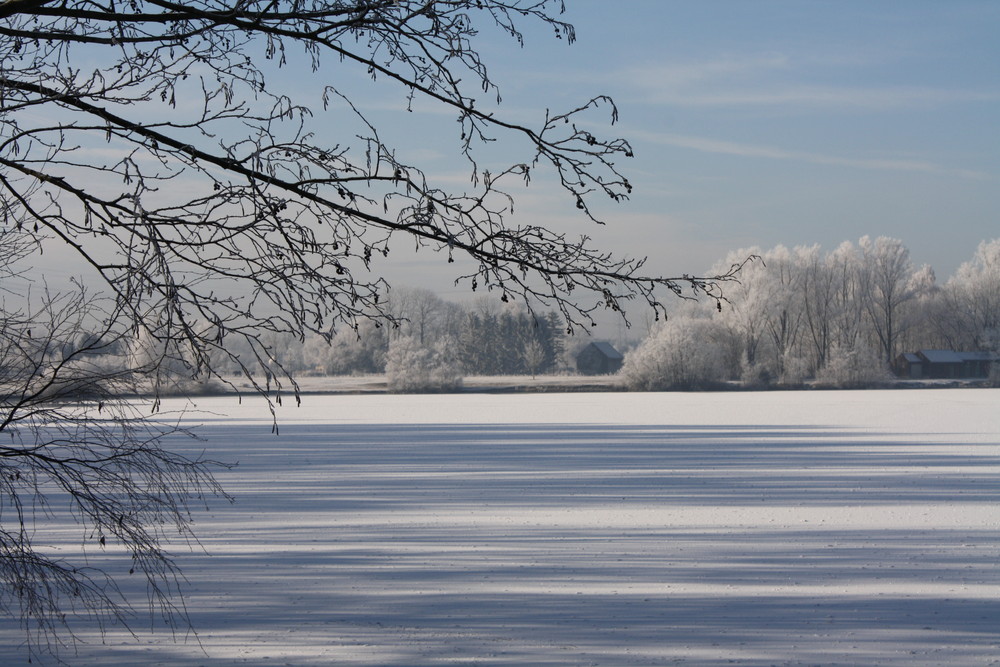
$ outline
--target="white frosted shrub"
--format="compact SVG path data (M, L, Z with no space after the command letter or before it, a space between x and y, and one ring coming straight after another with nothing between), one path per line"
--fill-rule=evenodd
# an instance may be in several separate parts
M778 374L774 367L774 364L766 360L760 360L752 365L744 354L741 361L740 368L740 379L745 385L753 387L767 386L773 383L776 379Z
M883 385L891 380L890 374L879 352L872 348L862 344L852 346L836 346L832 349L827 363L819 372L816 379L818 385L846 388L862 388Z
M457 362L449 350L452 346L449 339L444 339L431 346L421 345L415 336L402 336L391 341L386 356L385 370L388 390L398 393L450 392L461 386L462 379Z
M790 354L786 354L783 360L783 368L779 378L779 382L784 385L798 385L803 383L811 377L812 371L811 364L808 359Z
M632 390L649 391L673 389L695 389L709 387L726 380L726 349L718 339L718 327L708 318L686 315L673 316L661 325L635 350L627 355L623 368L620 374L625 385Z

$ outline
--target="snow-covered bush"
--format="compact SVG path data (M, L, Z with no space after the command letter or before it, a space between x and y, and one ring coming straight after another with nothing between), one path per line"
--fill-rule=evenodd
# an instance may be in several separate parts
M638 348L627 355L620 376L627 387L634 390L651 391L674 389L686 390L708 388L725 380L727 375L726 349L719 339L717 325L707 317L685 313L673 316L654 330Z
M318 335L307 338L302 355L306 365L311 372L328 375L350 375L383 372L388 344L386 328L369 321L361 321L356 329L348 328L338 331L330 340Z
M740 379L746 387L765 387L771 385L777 378L777 373L773 366L773 364L766 360L751 364L746 354L744 354L740 366Z
M783 385L799 385L803 383L812 376L812 369L810 361L808 359L790 354L786 354L782 361L782 370L779 376L779 383Z
M385 370L388 389L393 392L402 393L445 392L455 390L461 386L462 380L458 365L450 351L453 346L451 339L443 339L431 346L421 345L415 336L401 336L390 341L386 359Z
M863 344L852 346L835 346L831 351L829 361L817 375L816 382L817 386L827 386L843 388L863 388L883 385L891 380L891 375L882 358L880 352Z
M105 359L105 363L119 364L134 369L136 374L146 377L147 390L158 396L193 395L202 395L223 392L224 386L208 368L198 362L198 356L192 347L183 343L161 340L149 327L140 327L130 343L130 347L121 361Z

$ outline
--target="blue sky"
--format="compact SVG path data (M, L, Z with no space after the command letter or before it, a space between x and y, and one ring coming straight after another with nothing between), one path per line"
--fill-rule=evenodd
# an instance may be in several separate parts
M605 115L592 116L592 131L629 138L637 156L620 165L636 189L625 204L599 203L598 212L609 224L598 228L579 216L572 201L537 174L531 188L514 187L517 220L543 223L573 233L592 235L599 244L624 254L650 257L649 272L663 275L700 274L738 248L821 244L827 250L865 235L898 237L908 244L915 264L931 264L943 283L983 240L1000 236L1000 6L997 0L902 1L568 0L566 19L577 27L577 43L568 45L540 25L527 30L525 48L485 31L478 46L503 94L503 112L516 121L537 125L547 108L562 112L602 93L615 98L621 122L610 128ZM268 81L318 109L322 83L343 86L362 110L372 114L387 138L399 141L401 157L421 165L433 179L464 188L470 173L459 157L455 119L421 106L407 114L403 92L392 86L372 86L369 78L330 58L318 74L293 64ZM401 240L388 261L376 267L394 284L426 286L458 301L468 294L451 286L454 268L437 255L408 256ZM348 138L342 108L316 116L318 134L332 145ZM531 158L505 143L488 150L518 162Z
M650 255L651 266L668 275L701 272L731 251L749 246L821 244L826 250L863 235L899 237L909 246L915 264L932 264L942 283L981 241L1000 234L1000 2L707 1L635 0L614 3L598 0L568 0L566 19L577 27L577 42L569 47L546 30L530 31L523 51L490 37L481 46L503 91L507 112L527 119L549 107L562 110L599 93L614 97L622 118L609 132L630 139L637 157L622 165L636 189L629 203L600 208L609 225L593 234L603 243L630 254ZM582 222L572 222L572 203L555 200L552 190L540 186L521 194L520 216L559 220L587 234L595 231Z

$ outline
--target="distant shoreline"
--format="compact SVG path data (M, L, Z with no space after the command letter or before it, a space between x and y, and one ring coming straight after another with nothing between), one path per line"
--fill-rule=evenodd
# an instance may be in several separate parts
M626 391L616 376L586 376L564 375L544 376L468 376L463 378L462 387L455 393L533 393L556 392L595 392ZM364 376L296 376L300 394L375 394L389 393L385 375L368 375ZM252 391L250 384L244 379L235 379L236 389Z
M581 375L515 376L468 376L463 378L462 387L453 393L484 393L625 392L629 391L615 375L585 376ZM384 374L358 376L299 376L295 378L301 395L374 394L390 394ZM866 388L873 390L903 389L984 388L988 386L983 380L894 380L881 385ZM815 385L810 383L802 385L766 385L748 386L738 382L728 382L709 389L691 390L695 393L716 392L826 390L857 389ZM218 393L253 392L253 387L243 378L233 378L235 389L227 388Z

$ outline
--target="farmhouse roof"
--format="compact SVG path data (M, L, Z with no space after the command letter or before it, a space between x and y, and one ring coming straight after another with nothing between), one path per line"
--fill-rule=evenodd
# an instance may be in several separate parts
M926 360L932 363L961 363L963 360L962 354L951 350L921 350L920 353Z
M595 342L591 344L598 349L603 355L609 359L616 360L620 360L624 359L623 355L608 342Z
M973 352L964 352L960 353L964 360L975 361L992 361L997 359L998 355L994 352L978 351Z
M971 352L960 352L949 350L920 350L919 354L930 363L962 363L966 361L991 361L997 358L996 353L979 351Z

